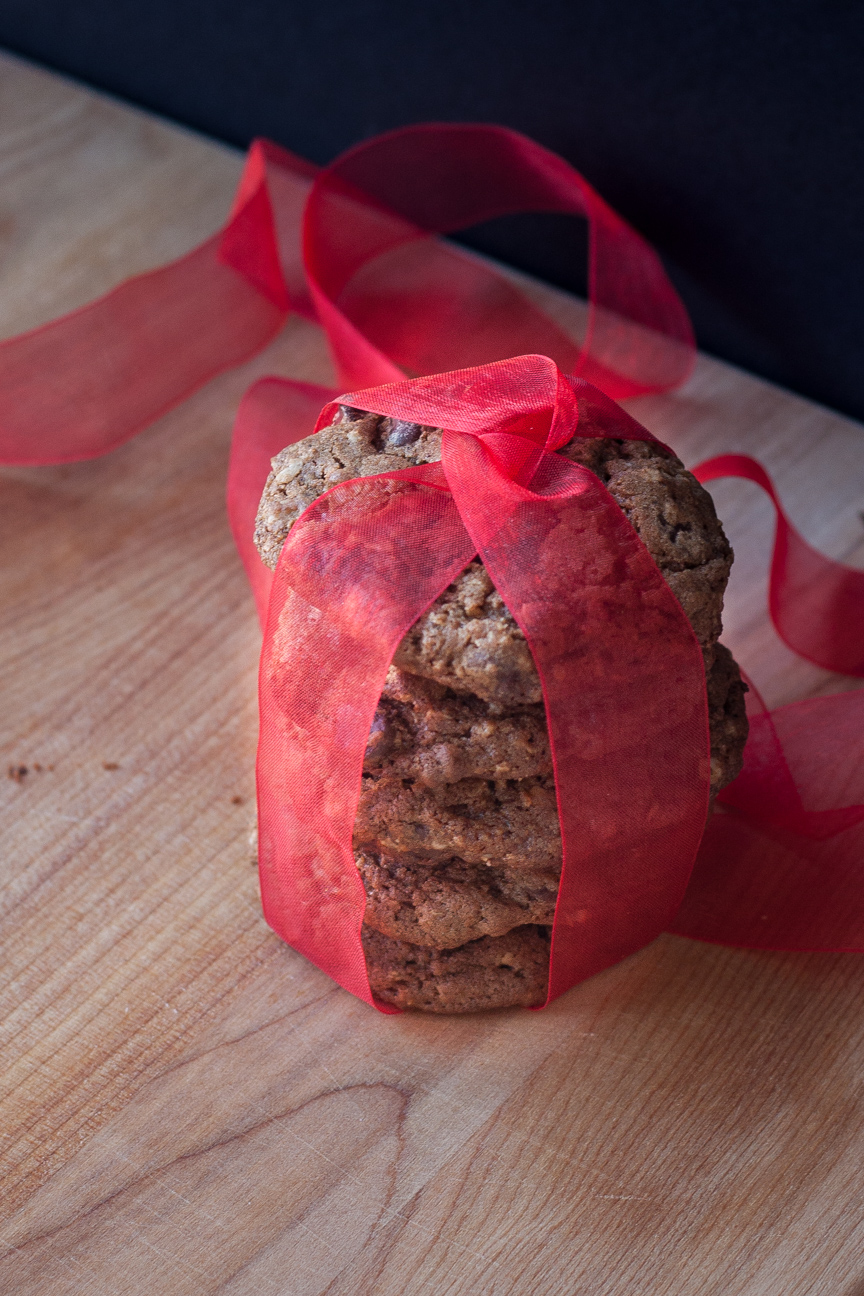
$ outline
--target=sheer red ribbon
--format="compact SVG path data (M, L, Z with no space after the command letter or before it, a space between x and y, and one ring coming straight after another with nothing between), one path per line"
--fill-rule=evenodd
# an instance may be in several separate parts
M804 700L770 712L749 680L749 735L742 774L720 794L718 810L708 824L688 891L671 929L684 935L726 944L805 950L864 950L864 690ZM828 559L812 548L788 522L767 472L749 456L724 454L698 465L693 473L704 482L727 476L751 480L766 491L776 510L777 527L769 580L769 607L776 630L792 650L828 670L864 678L864 573Z
M655 254L562 159L503 127L442 125L407 128L365 143L321 171L265 141L253 145L226 229L178 262L128 281L97 303L0 346L0 462L39 464L94 457L120 444L214 375L261 349L293 309L323 325L343 387L377 387L345 398L375 410L446 427L443 464L339 486L304 514L285 546L275 585L252 548L252 520L272 454L310 432L335 391L271 378L252 387L238 411L229 478L229 513L262 615L269 613L262 672L261 815L263 900L271 924L356 994L370 998L359 938L364 896L348 852L364 743L385 670L400 635L478 551L532 646L547 701L564 846L564 871L553 937L551 996L645 942L665 926L705 939L794 948L864 948L860 759L864 694L848 694L755 715L745 768L706 833L683 905L673 919L692 861L705 794L704 688L689 627L650 559L595 477L550 453L575 426L575 396L592 390L559 374L562 369L618 398L676 386L693 363L690 323ZM499 215L532 210L565 212L588 219L590 304L580 347L481 259L436 237ZM770 611L789 645L828 668L862 676L863 576L812 551L779 513ZM591 435L649 435L595 392ZM637 623L680 664L676 689L647 683L651 650ZM578 713L590 697L604 718L592 757L573 742ZM702 469L769 482L755 462L732 456ZM634 744L628 714L646 725L660 747ZM578 700L568 695L564 677L590 682ZM473 366L472 386L448 371ZM404 373L439 376L406 385Z
M266 914L277 931L355 993L372 1001L359 936L365 902L351 847L366 741L390 661L405 631L478 552L525 635L540 673L549 724L563 846L563 869L552 939L550 998L642 946L667 926L681 901L706 819L709 769L706 701L701 652L688 621L635 532L595 474L551 453L574 434L579 419L575 392L587 394L608 435L651 437L580 379L567 382L550 359L537 356L351 393L347 402L400 419L445 427L441 464L370 477L335 487L304 512L283 546L272 595L262 655L259 853ZM328 406L320 423L330 422L337 407ZM296 663L314 663L314 676Z

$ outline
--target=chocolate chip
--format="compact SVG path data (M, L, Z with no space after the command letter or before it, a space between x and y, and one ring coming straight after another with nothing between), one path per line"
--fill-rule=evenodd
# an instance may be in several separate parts
M387 444L396 447L411 445L420 438L422 431L421 425L397 420L393 425L387 437Z
M394 736L389 727L387 717L383 710L379 708L376 713L372 723L366 749L365 760L370 763L376 764L385 758L389 753L393 745Z
M340 405L339 411L342 421L347 421L352 422L357 421L365 417L367 412L350 406Z

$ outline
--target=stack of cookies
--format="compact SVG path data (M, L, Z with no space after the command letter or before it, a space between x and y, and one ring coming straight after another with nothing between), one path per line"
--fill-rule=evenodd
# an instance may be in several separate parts
M525 639L477 558L410 629L395 654L369 736L354 836L355 860L368 897L362 935L371 985L379 1000L401 1007L448 1014L543 1002L547 987L550 937L561 867L561 842L546 722L539 678ZM669 451L655 443L590 435L597 413L587 397L580 406L579 436L558 452L595 472L632 523L688 617L702 648L706 668L711 736L711 790L714 795L740 771L747 730L741 675L729 651L718 644L723 595L733 557L708 494ZM255 539L264 562L273 568L292 523L320 494L342 481L441 459L441 431L343 407L333 425L283 451L274 460L258 513Z

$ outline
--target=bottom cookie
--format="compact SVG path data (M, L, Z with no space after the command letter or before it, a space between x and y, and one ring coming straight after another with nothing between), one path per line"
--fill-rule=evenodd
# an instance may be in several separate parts
M516 927L504 936L485 937L451 950L437 950L392 939L364 926L362 936L371 989L379 1000L397 1007L441 1014L467 1013L497 1008L538 1005L544 1002L547 992L550 944L549 928L533 925Z

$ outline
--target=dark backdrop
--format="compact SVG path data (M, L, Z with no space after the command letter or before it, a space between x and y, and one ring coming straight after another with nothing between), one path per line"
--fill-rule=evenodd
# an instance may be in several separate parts
M864 184L861 147L864 110L864 4L856 0L488 0L146 0L0 0L0 45L241 147L261 133L320 163L360 139L396 125L433 119L498 121L522 130L569 159L660 251L694 319L701 347L856 416L864 418ZM581 287L580 244L563 218L524 217L474 233L473 243L564 286Z

